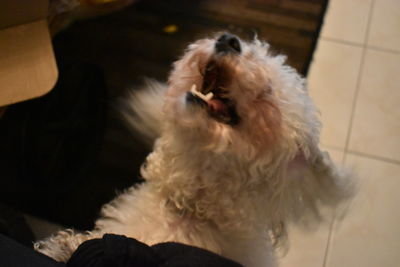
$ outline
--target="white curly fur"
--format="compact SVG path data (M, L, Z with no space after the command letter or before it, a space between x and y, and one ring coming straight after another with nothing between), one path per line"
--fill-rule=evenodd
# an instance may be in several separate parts
M92 232L78 234L68 229L36 244L36 249L60 261L66 261L81 242L108 233L122 234L150 244L168 241L176 241L205 248L235 260L247 266L275 266L274 248L285 240L287 222L306 224L321 219L319 209L324 205L333 207L350 195L347 176L334 166L328 155L318 148L320 127L317 111L307 91L304 79L299 76L294 69L285 64L285 57L271 55L267 44L256 40L249 42L241 41L242 50L240 54L217 55L214 49L216 38L201 39L190 45L182 58L175 63L167 86L152 83L149 90L134 94L131 100L134 117L128 114L130 124L150 138L158 137L154 145L154 150L148 157L140 173L147 182L139 186L131 188L103 207L101 216ZM202 85L204 70L210 59L215 61L227 71L229 83L224 87L235 102L240 122L233 126L221 123L210 117L204 109L186 102L186 95L194 83L200 89Z

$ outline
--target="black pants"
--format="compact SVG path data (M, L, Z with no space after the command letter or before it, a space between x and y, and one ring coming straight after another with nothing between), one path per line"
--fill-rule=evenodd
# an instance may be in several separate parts
M184 266L199 267L243 267L242 265L208 251L198 248L177 243L170 242L157 244L150 247L134 239L118 235L106 234L102 238L94 239L82 243L71 257L67 264L60 263L48 257L18 243L11 239L0 234L0 267L11 267L114 267L180 267Z

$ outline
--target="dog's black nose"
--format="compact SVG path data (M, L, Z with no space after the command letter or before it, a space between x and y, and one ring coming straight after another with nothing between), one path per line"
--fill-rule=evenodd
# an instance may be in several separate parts
M234 35L226 33L223 33L217 40L215 46L217 53L231 53L229 52L240 53L241 51L241 46L240 41L238 37Z

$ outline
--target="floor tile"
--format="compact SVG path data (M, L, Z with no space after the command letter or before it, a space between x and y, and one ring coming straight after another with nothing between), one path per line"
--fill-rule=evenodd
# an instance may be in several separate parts
M370 26L369 34L368 39L368 45L386 49L400 51L400 0L375 0L373 10Z
M312 267L322 267L324 260L329 234L329 225L328 221L313 231L304 230L294 226L289 229L289 249L288 253L284 257L279 260L279 266L282 267L303 266Z
M365 41L367 31L368 19L372 0L354 0L350 1L342 0L330 0L321 34L324 37L337 39L357 43L362 45Z
M324 40L320 40L316 52L312 66L308 77L308 81L311 95L314 99L321 113L321 117L323 124L323 128L321 134L321 142L325 145L341 148L345 147L348 129L350 121L354 94L356 90L357 80L362 54L362 48Z
M327 267L375 267L379 266L392 267L399 266L400 262L400 215L399 210L400 196L399 192L400 184L400 165L349 154L346 161L349 165L354 167L359 177L359 191L353 200L350 206L347 214L344 220L337 223L334 228L330 251L327 260Z
M366 50L365 61L362 73L362 77L354 117L349 146L350 150L364 153L395 160L400 160L400 110L399 104L400 94L400 77L399 73L400 67L400 54L396 54L372 50Z

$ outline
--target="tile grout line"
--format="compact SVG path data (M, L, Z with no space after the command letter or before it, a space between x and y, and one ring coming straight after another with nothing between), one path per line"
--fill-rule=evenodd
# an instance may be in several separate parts
M368 49L382 52L397 54L400 54L400 51L395 50L391 49L383 48L375 46L367 46Z
M332 239L333 237L333 232L334 226L336 223L335 216L335 212L332 216L331 222L329 226L329 230L327 243L326 246L323 260L322 265L322 267L326 267L328 263L328 255L330 251Z
M327 267L328 261L328 257L330 252L332 240L333 238L333 231L337 222L336 221L336 212L334 212L332 216L330 225L329 226L329 230L327 242L324 255L322 267ZM336 151L344 152L343 153L341 160L341 165L344 165L345 159L345 151L343 151L341 149Z
M349 41L337 38L330 37L326 37L322 36L320 39L327 41L339 43L351 46L361 47L364 45L362 44L351 41Z
M350 117L349 125L347 133L343 156L342 161L343 166L347 159L347 155L349 151L349 146L352 128L355 114L356 106L361 84L361 79L365 61L365 57L367 48L367 44L370 31L370 28L374 6L374 0L372 0L368 15L367 29L366 30L364 39L364 43L362 46L361 60L360 63L357 78L356 89L354 95ZM334 232L334 227L336 224L336 219L334 214L330 228L328 239L325 251L324 259L322 267L328 267L328 260L332 245Z
M364 157L367 158L375 160L378 160L387 163L395 164L400 165L400 161L388 158L375 155L365 153L352 150L348 150L347 154L351 154Z
M338 43L346 45L351 46L362 48L366 48L372 50L383 52L396 54L400 54L400 51L395 50L391 49L384 48L376 46L371 46L363 44L355 43L357 42L348 41L336 38L328 37L321 37L320 40L328 41L331 42Z
M367 49L367 44L370 31L370 24L371 24L374 5L374 0L372 0L370 10L368 15L368 19L367 28L364 40L364 43L362 47L361 59L357 78L356 89L354 95L350 117L349 125L347 133L345 145L344 150L344 156L343 163L345 163L347 158L347 154L349 150L349 147L354 120L356 108L361 87L362 74L364 69L366 53Z
M380 161L387 163L400 165L400 160L398 160L381 156L377 155L370 154L361 152L354 150L348 149L347 152L347 154L351 154L364 157L367 158ZM342 148L330 145L322 144L321 143L322 148L333 150L333 151L345 153L344 148ZM340 163L343 165L345 163L342 159Z

